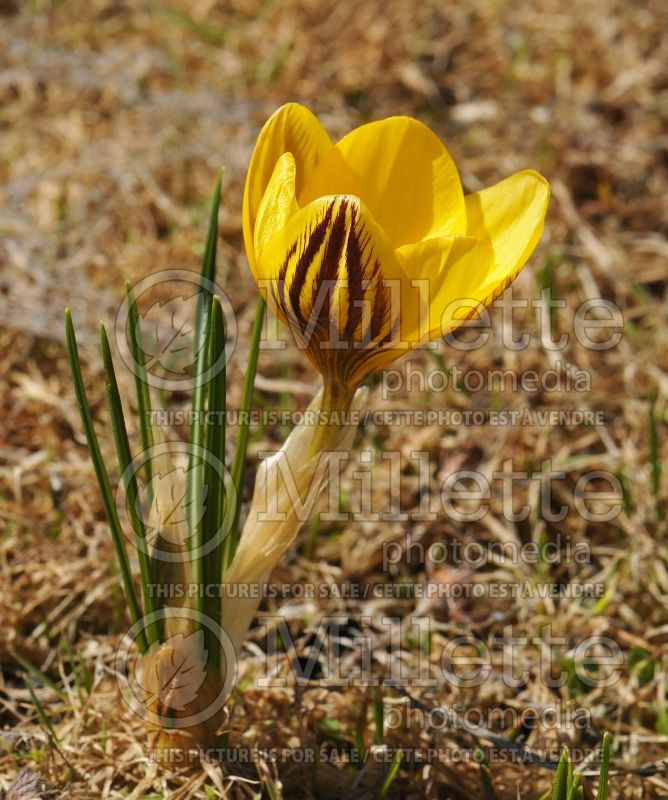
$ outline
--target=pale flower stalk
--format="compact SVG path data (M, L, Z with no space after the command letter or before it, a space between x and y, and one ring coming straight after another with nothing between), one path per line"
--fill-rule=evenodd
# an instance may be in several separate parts
M273 569L294 540L304 521L309 518L318 498L328 485L331 473L338 461L336 454L350 451L357 426L354 421L366 402L368 391L364 386L356 392L352 400L349 416L339 425L320 426L303 422L295 427L280 450L261 464L258 470L253 498L235 557L226 573L222 611L222 626L230 637L238 654L260 601L261 588L267 581ZM322 391L313 400L305 416L312 415L321 409ZM323 430L327 433L321 444L322 450L311 456L313 437L320 437ZM239 597L249 588L251 597Z

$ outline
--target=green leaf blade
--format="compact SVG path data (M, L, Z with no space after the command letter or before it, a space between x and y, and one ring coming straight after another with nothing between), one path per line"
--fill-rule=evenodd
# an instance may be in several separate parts
M150 616L155 609L152 591L152 581L150 560L147 549L145 527L137 509L139 491L135 472L132 467L132 457L119 389L108 339L104 325L100 322L100 343L105 375L105 385L107 400L123 485L128 501L127 506L131 524L137 540L136 544L141 578L144 612ZM158 630L154 621L145 628L149 646L159 640Z
M608 733L606 732L603 737L601 756L601 763L599 777L599 782L597 792L597 800L605 800L607 793L609 771L610 751L610 738Z
M141 440L145 458L143 466L149 506L152 502L152 468L150 455L155 443L151 424L152 412L149 384L145 365L146 361L145 354L142 343L138 311L131 284L127 281L125 285L126 299L128 306L128 329L127 333L132 357L134 362L134 372Z
M223 365L209 382L206 448L209 456L204 469L204 484L207 488L208 502L204 517L202 542L205 549L209 542L224 533L225 511L225 487L226 393L226 371L224 363L226 338L225 321L220 298L215 295L212 300L210 333L208 344L208 368L213 371L219 362ZM217 588L220 584L222 571L222 554L223 542L219 541L203 559L203 579L205 586ZM206 593L205 612L218 626L221 621L221 603L219 593L213 590L211 598ZM220 665L220 643L216 635L211 635L208 649L216 666ZM211 634L207 627L204 632Z
M69 362L74 384L75 394L91 456L105 511L110 528L130 615L133 625L139 623L142 615L136 595L123 532L118 516L107 472L93 425L92 416L88 402L80 366L78 348L70 311L66 308L65 319L66 340ZM143 629L138 625L137 643L142 654L147 651L147 642Z
M227 496L229 506L234 505L231 529L226 538L224 569L228 568L232 561L238 544L241 507L243 470L245 466L250 429L249 414L252 400L259 353L259 346L262 330L266 306L265 300L261 297L257 301L256 312L251 334L248 362L245 375L239 417L240 421L238 435L233 459Z
M204 465L201 458L193 456L195 452L200 452L205 442L206 367L208 356L206 345L209 335L211 311L211 292L205 287L215 282L216 272L218 228L218 215L220 203L222 178L222 171L217 178L210 214L207 238L200 274L201 280L197 303L195 326L195 349L196 355L195 378L192 400L192 421L190 430L189 441L192 447L186 490L186 501L188 509L189 545L192 553L201 553L202 539L202 524L198 516L203 500L202 488L204 479ZM194 557L190 565L191 580L197 590L203 585L203 565L201 557ZM203 592L195 590L195 610L201 614L204 607Z

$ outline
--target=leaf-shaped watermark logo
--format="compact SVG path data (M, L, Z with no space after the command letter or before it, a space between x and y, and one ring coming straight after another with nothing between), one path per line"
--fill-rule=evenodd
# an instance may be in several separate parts
M234 515L227 512L217 529L208 528L199 545L192 541L198 530L203 530L205 515L210 504L210 487L218 484L233 493L234 489L226 464L207 448L188 442L174 440L161 442L138 453L123 472L116 488L116 507L130 543L154 560L172 563L185 563L205 556L219 546L229 531ZM145 536L135 537L133 520L139 519ZM125 489L131 485L137 488L137 493ZM234 496L227 509L234 509ZM147 483L144 477L148 471L151 476ZM192 492L186 492L186 487L192 488Z
M174 545L184 544L192 533L188 529L188 522L198 525L203 519L206 510L207 484L202 485L198 498L188 498L186 490L189 474L194 470L201 472L201 466L195 465L187 469L177 467L163 474L153 474L150 484L153 503L148 511L144 510L143 515L147 539L151 540L159 533L162 539ZM137 497L137 512L142 515L142 509L146 509L146 504ZM193 507L196 502L198 507Z
M220 711L229 697L236 680L237 668L237 645L217 621L194 609L186 607L170 607L156 610L138 620L126 633L119 644L114 664L119 689L125 704L141 719L163 727L186 729L204 722ZM163 620L169 636L162 644L154 643L143 656L138 653L137 634ZM220 642L220 661L215 667L209 664L208 640Z
M208 653L204 646L204 631L200 630L186 636L180 634L174 635L161 644L153 645L141 662L138 684L146 694L145 701L147 708L152 708L182 711L195 700L206 677L206 662Z
M233 306L221 287L207 278L191 270L169 269L147 275L135 284L118 308L115 326L116 343L121 357L134 374L154 387L171 391L192 390L196 385L207 383L225 367L234 352L237 338L237 322ZM209 307L213 296L220 297L225 320L226 342L225 347L212 364L202 357L202 348L206 346L206 336L194 337L198 303L202 300L204 309Z
M194 339L194 324L197 300L197 292L187 297L178 296L165 302L155 302L144 314L139 315L135 333L138 340L142 342L142 347L147 359L145 365L148 372L154 371L158 367L173 374L182 375L189 371L197 356Z

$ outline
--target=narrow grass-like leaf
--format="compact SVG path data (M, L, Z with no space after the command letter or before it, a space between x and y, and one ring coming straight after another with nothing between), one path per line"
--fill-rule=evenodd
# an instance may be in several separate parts
M361 704L360 710L357 716L354 735L354 756L351 760L353 769L360 769L363 765L363 756L365 749L365 733L367 722L367 715L368 705L367 698L364 698Z
M151 422L152 416L152 410L149 385L145 365L145 352L143 348L138 313L133 291L130 282L126 281L125 285L126 299L128 306L128 335L131 353L134 363L134 371L141 441L145 456L143 465L145 482L147 491L147 501L150 507L153 500L152 491L152 468L150 455L154 446L154 439Z
M567 800L577 800L581 788L582 782L582 773L576 773L570 783Z
M29 661L18 653L14 652L12 656L24 670L53 691L63 700L67 700L68 698L66 692L55 684L52 680Z
M25 684L31 697L38 718L40 722L48 731L53 739L56 743L60 743L60 737L57 736L45 710L36 695L29 681L24 679Z
M387 796L392 785L397 775L403 759L403 751L397 750L379 791L378 796L379 800L383 800Z
M574 770L573 763L569 756L567 763L567 779L566 786L569 793L574 779Z
M567 781L569 758L568 750L563 748L558 764L554 780L552 795L552 800L567 800Z
M208 347L209 357L207 367L211 368L220 360L222 367L210 380L207 409L208 418L206 447L211 457L204 466L204 484L207 488L207 506L203 521L203 545L222 533L225 516L225 494L224 475L215 468L216 460L225 466L226 404L226 372L224 364L224 353L226 341L225 322L220 298L214 295L211 306L211 320ZM203 579L205 586L219 587L222 573L223 541L220 541L213 550L203 557ZM221 602L219 594L214 590L210 601L206 593L205 614L219 624L221 620ZM220 663L220 640L206 625L204 629L207 635L209 656L216 668Z
M309 521L307 525L307 530L305 546L305 556L307 560L313 560L314 558L317 545L318 537L321 527L320 514L314 514Z
M497 800L496 796L487 764L484 752L481 748L476 748L476 760L479 766L483 795L484 800Z
M618 472L614 473L620 484L622 492L622 500L625 513L627 517L631 517L634 510L634 506L628 478L623 470L619 470Z
M237 548L239 535L239 524L243 485L242 479L246 460L248 441L250 429L249 414L252 399L259 352L259 344L263 325L266 303L261 296L257 302L256 313L252 329L249 350L249 354L244 381L240 410L238 435L232 464L228 494L228 501L235 504L231 528L226 538L225 556L224 567L229 567Z
M152 591L152 583L150 559L146 545L146 530L137 508L139 493L135 471L131 468L132 458L122 404L107 334L104 325L100 322L100 343L105 375L105 385L107 400L118 459L121 471L121 476L128 501L127 505L130 521L137 540L137 552L141 578L144 614L150 615L155 609ZM152 621L146 628L147 641L149 646L159 640L158 626Z
M207 238L200 275L201 279L196 310L194 344L196 357L193 394L192 399L192 420L189 439L192 449L186 483L186 505L188 513L189 544L191 551L200 552L202 543L202 518L204 467L201 458L193 456L204 446L205 436L205 417L206 383L204 378L208 359L206 344L208 339L211 309L211 293L205 284L215 281L217 252L218 222L222 175L221 171L216 182L210 215ZM203 579L201 558L195 558L190 565L192 583L197 587L201 587ZM203 610L203 592L195 591L195 610L201 614Z
M601 763L599 777L599 782L597 792L597 800L605 800L607 794L610 754L610 738L607 732L603 736L601 756Z
M278 790L274 783L273 783L271 779L266 782L264 787L267 793L269 800L280 800L283 796L282 791Z
M110 528L132 623L137 624L141 618L141 611L136 595L123 532L119 520L107 472L94 428L79 362L78 348L70 311L66 308L65 317L66 338L69 361L74 384L75 394L104 507ZM137 643L142 655L148 649L144 630L138 630Z

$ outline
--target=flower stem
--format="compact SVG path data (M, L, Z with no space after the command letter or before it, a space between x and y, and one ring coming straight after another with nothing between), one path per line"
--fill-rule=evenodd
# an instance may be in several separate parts
M324 384L319 418L316 424L316 429L309 450L307 458L311 458L331 447L339 431L346 424L348 415L350 411L354 393L339 383L326 379Z

